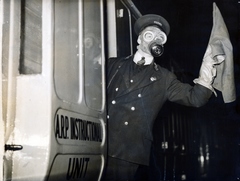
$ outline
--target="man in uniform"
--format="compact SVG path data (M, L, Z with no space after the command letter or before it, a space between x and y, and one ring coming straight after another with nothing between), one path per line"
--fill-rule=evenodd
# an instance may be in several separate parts
M188 106L199 107L205 104L211 96L213 91L212 84L215 75L214 67L214 63L211 57L211 48L209 54L203 58L203 62L200 70L200 74L199 78L194 80L195 84L194 86L180 82L173 73L161 67L154 62L154 57L161 56L168 35L170 31L170 27L167 21L159 15L149 14L141 17L137 20L134 26L135 33L138 35L138 45L136 53L132 56L124 58L113 58L109 59L108 66L107 82L108 100L108 161L105 176L103 180L134 180L136 171L139 165L149 165L150 152L153 139L152 132L153 123L160 109L167 100Z

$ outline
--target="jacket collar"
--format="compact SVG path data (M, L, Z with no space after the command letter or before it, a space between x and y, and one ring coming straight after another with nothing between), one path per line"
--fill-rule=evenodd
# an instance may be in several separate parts
M145 57L145 64L143 65L148 65L154 62L154 60L153 56L150 55L143 52L139 49L135 54L133 60L136 64L143 58L141 57Z

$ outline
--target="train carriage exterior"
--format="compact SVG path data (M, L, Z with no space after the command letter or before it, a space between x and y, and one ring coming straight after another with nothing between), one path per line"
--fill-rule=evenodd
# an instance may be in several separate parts
M100 180L105 166L107 148L106 135L106 116L105 63L108 56L117 56L116 23L116 5L114 0L0 0L0 37L1 45L0 49L1 69L0 94L2 102L0 109L1 120L0 129L0 153L1 159L0 174L0 180L13 180L34 181L47 180L52 181L59 180ZM92 51L93 44L97 51ZM123 13L123 9L117 11Z

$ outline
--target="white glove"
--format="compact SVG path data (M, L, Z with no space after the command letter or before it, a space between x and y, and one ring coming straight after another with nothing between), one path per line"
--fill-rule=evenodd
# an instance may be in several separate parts
M211 46L208 45L208 46L203 59L199 74L199 78L193 80L195 81L193 81L195 84L199 84L209 89L215 93L216 96L216 92L215 92L213 87L212 86L214 79L216 76L216 70L215 65L219 64L223 62L225 58L223 55L218 55L215 57L213 57L212 53Z

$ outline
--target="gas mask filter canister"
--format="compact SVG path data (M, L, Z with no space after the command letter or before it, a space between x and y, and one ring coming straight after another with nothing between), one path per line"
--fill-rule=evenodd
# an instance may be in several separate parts
M164 50L164 49L163 45L156 42L152 42L154 43L149 44L149 49L153 57L159 57L163 54Z

